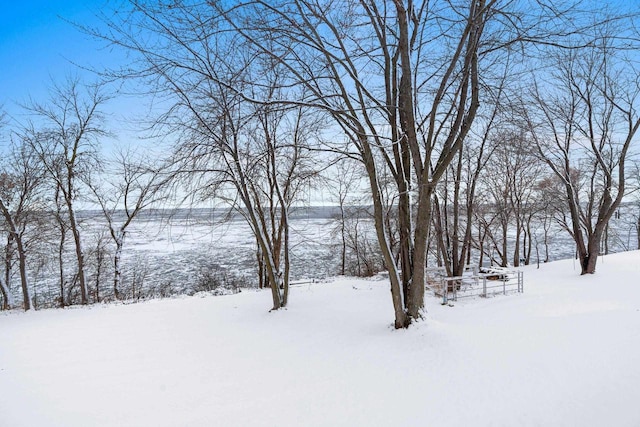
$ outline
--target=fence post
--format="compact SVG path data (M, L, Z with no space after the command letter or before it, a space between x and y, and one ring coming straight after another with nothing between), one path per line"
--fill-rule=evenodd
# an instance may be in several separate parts
M522 294L524 291L524 280L523 275L525 274L521 271L519 271L518 274L519 288L519 290Z
M447 283L444 277L442 278L441 279L442 288L443 298L443 305L447 305L448 301L447 302L448 292Z
M487 295L487 291L486 282L487 281L486 276L483 276L483 295L486 299Z

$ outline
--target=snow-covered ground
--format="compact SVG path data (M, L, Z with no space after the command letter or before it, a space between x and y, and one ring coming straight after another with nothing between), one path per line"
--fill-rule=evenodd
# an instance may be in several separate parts
M454 307L441 306L438 298L428 297L426 319L407 330L392 330L392 307L386 281L342 279L329 283L298 286L292 289L289 309L270 313L270 292L248 291L236 295L217 297L205 296L151 301L137 304L96 306L25 313L0 313L0 426L382 426L639 426L640 418L640 251L612 255L599 260L598 274L580 278L572 260L525 268L525 294L460 300Z

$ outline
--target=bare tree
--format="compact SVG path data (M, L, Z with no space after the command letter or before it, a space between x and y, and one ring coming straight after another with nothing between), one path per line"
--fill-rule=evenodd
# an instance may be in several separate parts
M374 2L333 2L329 5L300 0L275 4L258 1L246 3L242 7L218 11L258 54L276 60L289 71L292 83L305 88L306 98L286 101L309 105L329 116L345 135L367 171L378 239L390 278L396 327L405 327L420 314L423 305L424 279L431 196L437 182L465 137L473 121L478 103L477 81L479 40L493 3L481 1L459 9L445 17L452 20L449 30L453 46L451 51L445 49L440 64L428 63L423 55L431 48L427 40L444 41L433 34L426 36L431 22L446 18L424 4L396 2L390 7ZM395 180L397 199L399 238L398 264L389 243L384 218L385 213L380 178L387 171ZM413 188L418 194L415 220L411 214ZM448 136L442 132L445 122ZM265 41L277 40L276 46ZM421 118L416 115L425 109ZM369 79L373 75L381 77Z
M314 164L307 159L307 147L320 123L317 117L308 116L303 105L286 105L281 101L287 78L278 62L268 58L257 58L248 50L245 42L232 34L222 18L216 15L214 5L207 3L192 4L168 2L152 3L131 1L129 11L118 15L123 20L116 22L107 17L112 33L99 35L137 54L137 68L115 73L120 76L145 78L152 90L167 96L169 108L156 120L156 126L178 135L179 142L173 156L177 169L176 176L183 177L195 200L222 200L234 207L251 227L259 247L259 255L272 291L273 309L277 309L287 304L289 275L289 209L301 189L314 175ZM154 35L151 39L137 37L139 30Z
M7 282L0 277L0 294L2 297L2 305L1 310L7 310L15 306L15 300Z
M20 141L12 144L11 152L4 160L4 166L0 172L0 213L3 217L11 244L15 244L17 254L24 309L28 310L32 308L29 287L27 267L27 239L26 235L29 226L33 223L38 210L42 207L39 190L42 183L43 173L37 159L29 146ZM9 302L6 297L5 301Z
M0 296L2 296L2 305L1 309L6 310L14 306L15 304L14 298L12 293L9 287L9 283L7 279L3 280L0 276ZM5 119L6 114L0 107L0 130L4 130L6 124ZM8 141L8 136L3 134L0 137L3 141L3 146L5 146L4 141ZM5 245L5 250L9 250L10 241L8 241L6 247ZM5 270L7 269L7 265L5 262ZM11 235L8 232L7 237ZM1 154L6 155L6 152Z
M2 296L2 305L1 309L6 310L14 306L15 304L14 298L12 293L9 287L9 283L5 275L5 281L0 276L0 296ZM4 130L6 124L5 119L6 114L0 107L0 130ZM3 141L8 140L8 135L0 135ZM6 247L5 245L5 250L9 250L10 241L8 241ZM5 262L5 270L7 269L7 265ZM7 237L11 236L7 232ZM1 154L6 155L6 152ZM3 142L3 146L5 145Z
M636 235L636 249L640 249L640 196L638 192L640 189L640 165L636 162L632 176L633 176L634 189L635 193L634 201L632 203L633 208L634 206L634 211L631 215L631 222L630 227L635 231Z
M328 191L333 197L335 202L337 202L338 212L335 216L337 224L333 232L339 236L340 244L340 265L339 274L345 275L347 270L347 256L349 227L349 221L352 216L353 207L364 203L363 199L356 196L361 193L359 184L362 179L362 172L358 169L359 164L351 160L344 158L336 164L334 169L330 169L334 175L328 178Z
M570 216L567 228L575 242L582 274L595 273L601 242L609 220L617 209L626 193L627 162L630 148L640 124L640 117L636 111L640 88L635 77L638 73L634 62L625 59L614 37L602 33L595 43L585 48L559 54L549 81L544 82L537 81L532 94L533 107L523 110L531 137L535 142L539 155L562 182Z
M34 117L24 132L24 139L31 147L55 187L55 191L65 210L64 214L73 238L77 263L77 275L82 304L88 304L88 296L85 275L85 263L81 235L75 208L82 182L98 168L97 149L100 138L108 135L103 126L104 122L100 109L109 98L103 91L101 86L83 86L78 79L69 78L62 85L57 84L53 86L50 100L45 103L31 102L25 107Z
M337 202L337 211L333 216L335 224L332 230L332 235L337 238L340 255L339 274L369 277L384 269L384 264L374 231L372 211L368 204L369 196L367 192L362 169L360 163L348 158L340 158L333 168L326 170L332 174L327 179L327 191L332 195L332 201ZM391 248L397 247L398 239L397 227L393 223L397 223L394 217L395 211L393 201L394 192L391 188L391 201L387 201L385 208L385 223ZM400 254L394 250L396 262ZM385 198L390 195L385 194Z
M299 0L272 3L257 0L217 11L251 46L256 55L265 56L282 64L291 73L287 84L305 87L306 98L288 99L292 103L303 103L327 114L346 136L350 150L356 153L367 170L378 239L389 273L396 328L405 327L420 316L424 304L425 270L432 200L435 189L469 134L477 115L483 88L493 76L490 72L502 50L523 43L555 43L576 28L571 23L572 4L554 5L537 1L535 14L512 2L481 1L434 4L430 2L396 1L391 4L369 0L318 2ZM388 240L380 178L388 175L395 178L399 235L398 263Z
M93 181L89 180L88 185L100 207L107 224L110 236L115 246L113 257L113 294L116 299L123 299L120 287L122 272L121 261L127 230L133 221L147 208L166 198L165 190L171 177L164 173L161 167L151 165L149 161L141 158L138 154L131 150L125 150L116 153L111 165L105 172L106 177Z
M273 309L279 309L288 303L289 276L290 268L289 211L303 185L315 176L314 166L306 160L305 148L311 127L305 121L303 111L299 109L288 111L261 108L237 119L232 102L219 106L224 113L222 122L207 121L207 127L200 132L203 139L192 140L182 145L179 154L188 167L191 177L205 171L201 179L209 185L200 188L199 192L227 201L242 215L250 226L258 243L260 264L264 270L258 273L265 276L272 293ZM211 193L212 188L216 189L216 193ZM184 152L192 154L182 156Z
M304 109L296 107L292 108L246 103L235 92L214 81L204 93L198 91L184 92L178 102L185 108L184 121L172 124L184 132L185 137L178 146L173 158L179 170L176 174L187 181L187 186L198 200L221 200L233 207L249 224L259 247L259 274L265 276L272 293L273 309L276 310L288 304L290 265L289 211L296 198L314 176L316 166L307 159L309 144L318 125L314 118L305 118ZM254 96L278 97L278 93L268 90L264 92L254 91Z
M137 54L140 61L133 74L166 83L178 95L203 126L212 120L202 101L220 89L208 91L214 82L238 96L241 101L272 108L304 107L331 120L333 134L342 133L326 149L355 155L365 168L370 186L376 234L389 273L396 328L405 327L420 316L424 305L425 271L433 192L470 133L480 105L481 87L501 50L526 42L554 43L571 30L570 5L535 2L535 13L516 3L487 0L435 3L398 0L390 3L373 0L290 0L274 1L252 0L238 4L219 2L192 3L168 1L152 3L131 0L129 11L119 13L120 22L106 17L111 32L98 35ZM397 252L390 246L381 178L393 177L396 204L399 241ZM257 87L277 89L278 97L254 95ZM254 73L239 72L245 68L252 68L261 63L262 71ZM281 78L273 81L271 71L277 69ZM153 35L139 38L140 33Z
M487 169L486 180L492 196L492 202L500 228L500 235L493 234L496 250L499 254L502 266L506 266L510 263L515 266L519 266L521 257L525 261L530 258L531 244L531 223L533 216L537 211L537 187L543 164L530 148L533 143L527 139L523 133L512 129L506 129L497 134L497 146ZM508 247L509 242L513 243L510 262ZM513 239L510 234L512 230L515 234Z
M510 71L509 61L504 61L502 75L497 87L488 89L490 101L481 113L478 122L464 146L460 150L443 177L433 199L433 225L438 249L439 265L444 266L448 276L459 276L463 274L466 265L471 264L471 253L474 246L474 228L478 228L479 234L482 227L476 220L481 191L486 191L486 166L493 161L493 155L498 145L496 127L500 120L500 111L504 108L502 101L506 76ZM475 244L481 252L480 263L482 262L483 239L478 239Z

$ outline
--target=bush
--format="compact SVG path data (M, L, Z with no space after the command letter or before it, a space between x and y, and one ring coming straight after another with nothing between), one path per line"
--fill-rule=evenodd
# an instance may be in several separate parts
M212 266L207 266L200 269L197 274L195 283L192 286L190 294L201 292L205 292L212 293L216 295L234 294L239 292L242 287L250 287L246 277L231 274L225 271Z

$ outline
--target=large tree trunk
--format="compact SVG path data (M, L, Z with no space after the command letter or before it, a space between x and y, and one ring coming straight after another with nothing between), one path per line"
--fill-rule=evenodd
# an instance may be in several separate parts
M415 235L414 272L412 282L409 305L409 316L414 319L419 318L424 305L424 296L426 281L426 274L425 270L427 257L427 245L429 234L431 215L431 204L432 188L423 183L419 189L418 198L418 207L416 216Z
M399 199L400 259L400 267L402 271L403 293L405 308L409 310L409 303L413 278L413 268L424 269L424 264L415 264L413 257L413 243L411 239L411 210L409 193L411 180L411 162L413 161L416 172L422 168L422 164L416 130L416 122L414 108L414 96L412 83L413 69L411 62L411 49L409 36L408 11L402 1L395 1L398 24L398 50L400 62L400 80L397 100L399 121L403 134L399 141L400 151L396 164Z
M600 254L600 247L602 236L607 223L597 223L591 235L588 239L588 244L586 249L587 250L580 254L581 264L581 275L590 274L594 274L596 270L597 259Z

